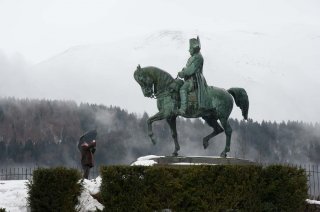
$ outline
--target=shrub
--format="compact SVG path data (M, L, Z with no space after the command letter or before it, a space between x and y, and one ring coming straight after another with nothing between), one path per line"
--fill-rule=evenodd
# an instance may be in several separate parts
M262 200L265 204L264 209L266 210L277 209L277 211L303 211L305 207L305 201L308 197L307 192L308 192L307 181L306 175L304 170L282 165L272 165L265 168L262 173L262 178L264 181L264 191L262 195Z
M107 166L101 167L101 172L102 182L100 190L103 203L105 207L105 211L156 211L164 209L171 209L174 211L227 211L231 210L240 211L294 211L298 210L305 205L304 203L307 194L306 185L306 177L304 171L295 168L279 166L272 166L265 168L260 166L246 165L219 165L217 166L157 166L151 167L133 166Z
M78 183L81 178L81 175L78 170L74 169L69 169L61 167L56 168L52 168L48 169L42 168L38 169L33 172L33 180L27 183L28 191L28 196L27 200L32 212L33 211L37 212L50 211L55 211L68 212L75 211L75 207L78 201L78 197L81 193L82 185Z

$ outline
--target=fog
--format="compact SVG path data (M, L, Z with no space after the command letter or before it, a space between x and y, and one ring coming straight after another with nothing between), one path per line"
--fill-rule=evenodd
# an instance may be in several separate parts
M151 114L156 112L156 101L144 98L138 85L134 82L132 74L137 64L158 66L166 70L175 77L185 64L188 58L188 39L199 35L202 43L202 53L205 59L204 74L209 84L225 88L236 86L244 87L248 92L250 100L249 116L257 121L268 120L280 122L284 120L300 120L308 122L319 122L320 97L317 93L320 84L319 67L320 30L319 15L320 4L317 0L298 1L281 0L261 1L247 0L209 1L149 0L127 1L86 1L82 0L58 1L30 0L32 1L0 1L0 50L0 70L1 76L0 97L39 98L65 100L73 100L78 103L85 102L119 106L131 112L141 114L145 111ZM241 119L240 111L235 108L232 117Z

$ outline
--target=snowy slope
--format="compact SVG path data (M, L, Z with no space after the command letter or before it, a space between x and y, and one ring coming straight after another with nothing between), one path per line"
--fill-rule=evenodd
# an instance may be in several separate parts
M167 71L174 77L184 66L188 58L188 39L199 34L202 45L202 53L205 59L204 74L209 84L224 88L237 87L242 87L247 90L250 100L249 117L255 120L274 120L279 121L286 120L319 121L320 98L317 91L320 87L320 77L315 77L320 66L320 51L320 30L310 25L291 24L287 25L272 26L270 29L257 26L229 30L225 29L213 29L209 32L197 31L162 31L130 38L117 42L73 47L32 67L30 71L30 76L28 89L24 91L29 97L57 99L71 99L80 102L102 103L108 105L116 105L141 115L145 111L152 113L156 112L156 101L144 98L138 85L134 80L132 74L138 64L142 66L156 66ZM241 118L240 110L236 107L231 116L235 118Z

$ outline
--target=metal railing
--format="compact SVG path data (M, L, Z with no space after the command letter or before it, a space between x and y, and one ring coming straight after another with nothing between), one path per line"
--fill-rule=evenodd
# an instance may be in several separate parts
M0 168L0 180L29 180L32 176L33 171L35 168L36 167L20 168L14 168L2 167L4 168Z
M39 168L46 168L44 167L34 166L32 167L14 167L16 168L10 167L0 167L0 180L28 180L32 179L32 177L33 171ZM99 167L92 167L89 174L89 179L94 179L99 176ZM82 174L82 170L81 167L66 167L69 168L73 168L79 170Z
M309 199L318 200L320 200L320 170L318 165L314 165L308 164L310 165L303 165L299 167L303 168L306 172L306 173L308 181L308 189Z

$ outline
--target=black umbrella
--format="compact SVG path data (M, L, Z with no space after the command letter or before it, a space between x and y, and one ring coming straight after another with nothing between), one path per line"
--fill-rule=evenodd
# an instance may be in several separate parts
M97 135L97 131L96 130L93 130L89 131L82 135L79 140L79 144L83 144L82 143L91 141L96 139Z

